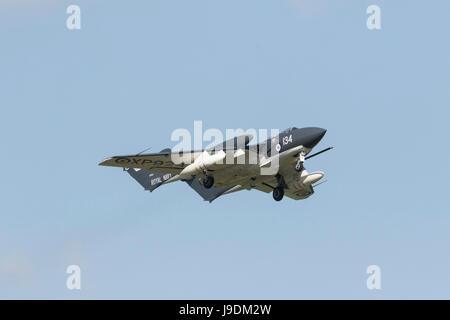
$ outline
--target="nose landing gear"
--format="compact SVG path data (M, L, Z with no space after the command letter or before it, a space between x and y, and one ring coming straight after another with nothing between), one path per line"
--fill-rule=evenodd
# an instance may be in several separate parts
M305 152L303 151L301 151L299 155L299 157L296 164L295 169L298 172L300 172L304 170L304 166L303 166L305 159Z

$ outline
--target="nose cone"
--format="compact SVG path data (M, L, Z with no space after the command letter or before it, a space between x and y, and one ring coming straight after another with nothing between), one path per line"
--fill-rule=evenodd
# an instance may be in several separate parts
M304 147L312 149L314 146L318 144L325 134L327 130L322 128L314 127L308 127L310 128L305 128L299 129L299 134L301 143Z

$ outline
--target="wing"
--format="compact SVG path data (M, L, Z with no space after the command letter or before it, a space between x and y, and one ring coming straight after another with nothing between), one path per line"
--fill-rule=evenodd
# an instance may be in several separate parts
M152 172L176 174L180 173L188 164L193 162L196 157L201 154L201 151L193 151L174 154L168 151L150 154L137 155L115 156L104 160L98 165L127 168L144 169ZM173 155L175 155L180 162L175 163L172 159L174 159Z
M205 150L189 151L185 152L173 152L169 149L165 149L158 153L142 154L135 155L115 156L106 159L98 165L127 168L144 169L152 172L178 174L188 165L194 162L195 159L205 152ZM208 154L213 151L218 152L222 151L227 152L229 151L234 152L234 158L242 157L242 153L247 154L247 151L243 151L239 152L239 150L244 150L253 137L252 135L246 134L230 139L207 150Z

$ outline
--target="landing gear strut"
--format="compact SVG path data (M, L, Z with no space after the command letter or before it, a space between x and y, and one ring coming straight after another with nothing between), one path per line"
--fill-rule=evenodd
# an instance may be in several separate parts
M298 173L299 172L303 171L304 167L303 164L305 160L305 155L304 151L301 151L299 155L299 157L296 164L295 169Z
M273 197L275 201L281 201L284 195L284 188L280 186L279 186L273 189Z
M214 177L206 175L203 178L203 186L207 189L211 188L214 184Z

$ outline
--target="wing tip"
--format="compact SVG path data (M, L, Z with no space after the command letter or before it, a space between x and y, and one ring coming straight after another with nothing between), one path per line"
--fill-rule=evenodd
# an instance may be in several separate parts
M107 158L103 160L99 163L97 164L100 166L107 166L109 161L113 159L111 158Z

